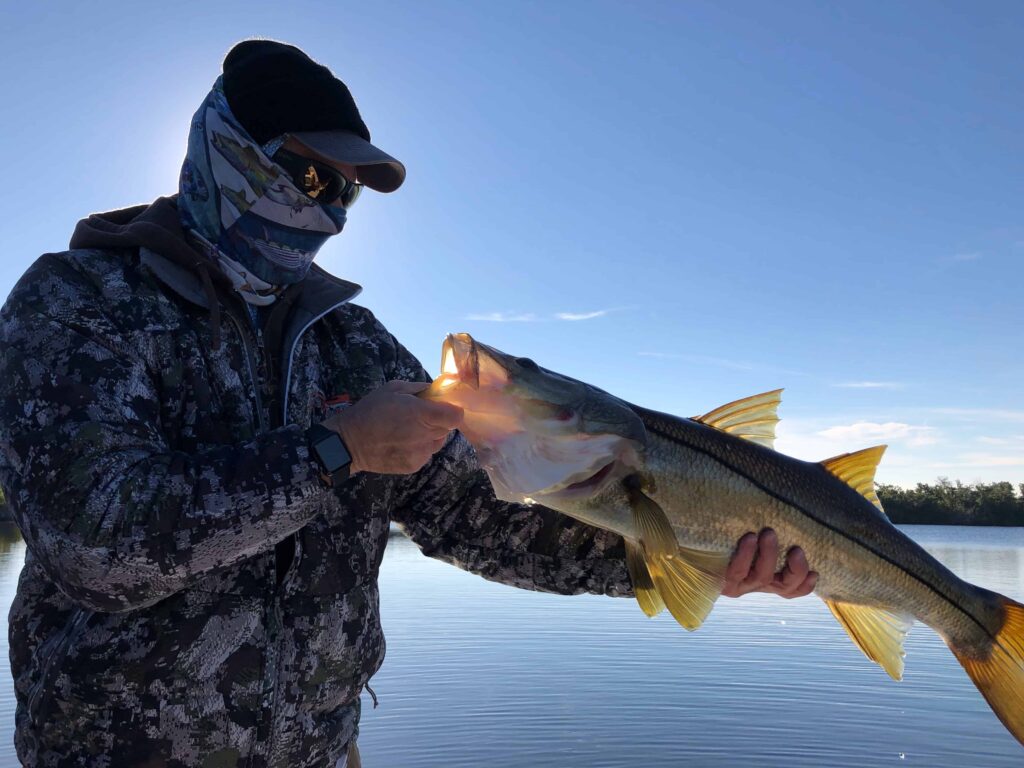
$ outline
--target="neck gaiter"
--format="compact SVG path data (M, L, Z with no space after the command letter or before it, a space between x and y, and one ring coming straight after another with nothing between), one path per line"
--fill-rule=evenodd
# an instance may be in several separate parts
M342 230L347 215L343 208L322 205L301 192L283 169L274 164L232 115L219 78L192 120L186 157L180 177L178 207L183 226L194 236L199 246L216 260L245 300L254 304L271 304L276 287L299 282L305 277L316 254L325 241Z

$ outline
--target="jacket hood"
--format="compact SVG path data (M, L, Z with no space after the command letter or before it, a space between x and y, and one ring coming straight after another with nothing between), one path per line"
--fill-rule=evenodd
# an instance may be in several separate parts
M231 281L211 258L191 245L181 224L175 196L157 198L153 203L93 214L77 223L69 245L73 249L99 248L106 249L146 249L150 253L142 253L146 263L167 286L183 297L207 309L210 313L214 347L220 344L220 303L215 285L219 286L229 295L235 294ZM288 304L297 303L306 313L316 317L326 308L338 305L356 296L361 290L360 286L336 277L314 264L304 280L288 289L280 298L289 298Z
M183 266L213 266L203 253L191 247L181 225L175 197L161 197L151 204L135 206L102 213L95 213L78 222L69 244L72 249L85 248L133 248L146 247ZM230 287L230 282L225 276L218 274L211 278Z
M147 206L138 206L91 215L77 224L69 244L72 249L85 248L114 248L135 249L148 248L177 265L198 274L210 315L214 349L219 348L221 339L220 318L220 307L214 286L214 279L224 283L227 279L209 259L189 245L180 223L174 198L162 197Z

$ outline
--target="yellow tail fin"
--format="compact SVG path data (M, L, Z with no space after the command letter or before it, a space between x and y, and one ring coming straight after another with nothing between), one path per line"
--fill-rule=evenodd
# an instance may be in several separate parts
M988 652L982 655L972 652L961 652L951 646L954 653L995 713L1017 740L1024 744L1024 605L1003 597L1004 622Z

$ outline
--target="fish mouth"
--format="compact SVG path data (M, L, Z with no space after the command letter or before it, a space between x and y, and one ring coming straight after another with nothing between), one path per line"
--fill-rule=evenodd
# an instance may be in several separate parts
M478 390L480 382L478 346L474 339L467 333L447 334L442 346L442 356L441 369L442 387L449 383L461 383Z
M586 479L572 483L565 487L562 491L569 492L586 491L598 487L601 483L612 471L617 461L614 460L609 462L596 472Z
M572 482L563 482L535 494L542 504L545 498L549 499L558 498L563 500L567 499L593 495L600 491L614 476L618 476L622 472L617 472L619 460L613 459L591 474L578 480L568 479Z

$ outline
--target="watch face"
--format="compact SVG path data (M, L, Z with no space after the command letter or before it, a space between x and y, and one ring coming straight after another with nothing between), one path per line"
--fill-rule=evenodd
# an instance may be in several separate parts
M335 434L333 434L317 442L315 446L321 461L328 472L333 472L351 462L351 458L339 436Z

